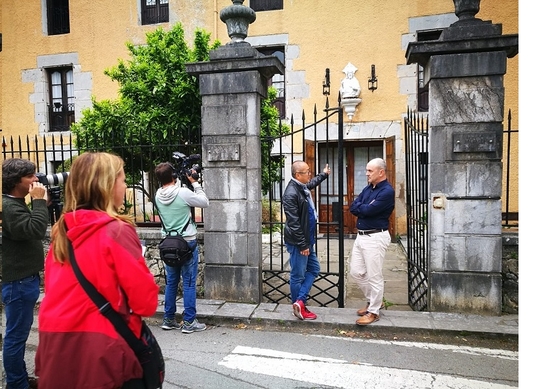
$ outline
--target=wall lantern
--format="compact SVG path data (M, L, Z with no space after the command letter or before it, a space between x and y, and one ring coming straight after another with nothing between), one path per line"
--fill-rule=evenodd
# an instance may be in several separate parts
M326 68L325 73L325 77L323 83L323 95L327 96L330 95L330 69L328 68Z
M368 89L372 91L372 92L377 89L377 77L375 73L375 66L373 63L371 66L371 76L368 80Z

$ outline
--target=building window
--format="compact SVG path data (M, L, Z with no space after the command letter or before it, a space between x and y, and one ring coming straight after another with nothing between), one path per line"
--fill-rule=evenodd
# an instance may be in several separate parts
M74 90L73 71L71 67L65 67L61 68L53 68L47 70L49 81L49 131L69 131L71 125L75 120L75 101Z
M251 0L250 3L250 7L255 11L260 11L279 10L283 9L283 0Z
M169 0L142 0L142 25L146 25L153 24L169 22Z
M285 80L284 75L280 74L275 74L272 78L268 80L268 86L272 86L276 89L277 93L276 99L272 103L278 110L280 118L284 119L286 115L285 102ZM274 47L257 47L257 50L264 55L268 56L272 55L277 57L281 63L285 65L285 54L283 46L276 46Z
M429 86L425 82L425 75L424 68L420 65L418 65L418 96L417 98L418 112L428 112L429 108ZM427 41L438 40L443 30L439 29L435 29L433 30L417 31L417 41Z
M70 32L69 14L69 9L68 0L47 0L47 13L48 35L54 35L65 34Z

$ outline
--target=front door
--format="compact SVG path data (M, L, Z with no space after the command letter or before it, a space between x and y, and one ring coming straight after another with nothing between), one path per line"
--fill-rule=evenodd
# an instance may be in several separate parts
M343 152L343 160L345 164L343 168L343 196L342 213L344 229L344 234L357 234L356 217L349 212L349 206L367 185L366 170L366 165L373 158L384 158L388 164L387 173L389 182L395 187L394 155L393 138L379 141L348 141L344 143ZM318 190L319 200L319 221L334 222L338 221L340 216L337 211L338 207L338 151L336 147L324 143L319 145L318 172L321 172L327 161L331 167L331 177L323 182ZM336 233L339 227L320 224L319 233ZM393 237L395 224L393 211L390 226L390 232Z

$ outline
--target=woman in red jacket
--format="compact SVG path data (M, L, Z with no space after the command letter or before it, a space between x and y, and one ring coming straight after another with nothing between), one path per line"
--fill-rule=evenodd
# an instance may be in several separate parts
M61 217L52 228L52 242L45 263L45 295L39 310L39 344L35 359L36 365L35 371L42 389L86 389L143 388L141 367L133 351L117 332L109 320L103 316L79 283L69 262L68 240L72 243L77 263L84 275L123 317L136 336L140 335L142 316L147 317L155 313L158 302L158 288L142 254L141 245L131 217L117 213L124 201L126 188L123 159L109 153L84 153L74 160L65 186L64 207Z

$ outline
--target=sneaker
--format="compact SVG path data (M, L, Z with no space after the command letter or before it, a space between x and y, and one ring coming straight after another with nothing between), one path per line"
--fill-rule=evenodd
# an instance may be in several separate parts
M181 324L180 326L175 319L164 318L163 321L161 328L165 330L181 329L179 328L181 328Z
M194 319L192 323L185 321L184 322L181 328L182 333L190 334L190 333L203 331L207 329L206 325L203 323L199 323L197 319Z
M315 320L317 317L317 315L310 311L309 311L307 307L304 307L304 309L301 313L305 321L306 320Z
M294 316L295 316L301 320L304 320L304 318L302 314L305 310L305 306L302 300L297 300L297 301L293 303L293 312Z

